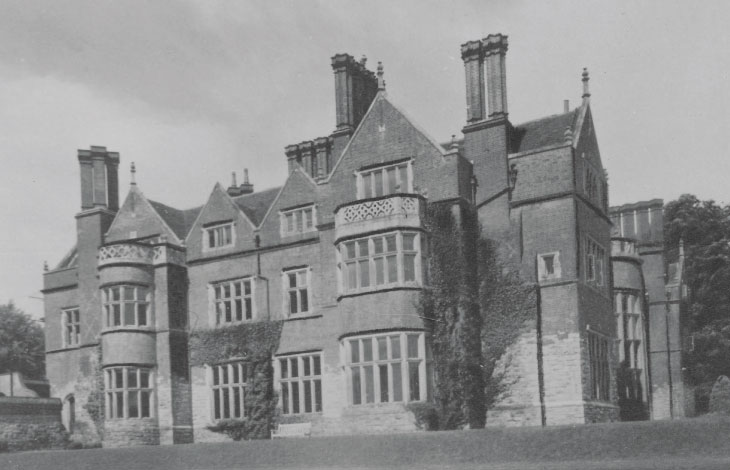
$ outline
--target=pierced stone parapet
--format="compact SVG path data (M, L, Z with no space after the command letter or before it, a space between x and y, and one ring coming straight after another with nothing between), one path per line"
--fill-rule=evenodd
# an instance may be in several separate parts
M401 194L375 198L351 203L338 207L335 212L335 227L337 239L364 233L398 227L421 227L424 205L420 197L415 195L405 195Z
M119 243L117 244L101 246L98 253L99 259L99 266L103 266L111 264L122 263L152 264L153 258L153 247L134 243Z
M112 264L128 263L154 265L165 264L174 264L184 266L186 263L186 254L184 250L166 244L162 244L154 246L137 243L116 243L118 244L106 245L101 247L98 254L100 267Z

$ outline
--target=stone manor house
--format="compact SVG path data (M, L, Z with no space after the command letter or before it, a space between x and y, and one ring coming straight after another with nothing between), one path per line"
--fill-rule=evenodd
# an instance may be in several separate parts
M428 320L418 314L420 290L428 286L429 234L423 221L427 205L442 204L476 210L484 235L499 241L504 261L517 268L525 281L538 285L537 317L527 323L499 366L510 386L488 413L487 425L551 425L617 420L626 408L649 413L652 394L646 334L649 330L643 268L665 271L661 249L661 203L652 203L646 233L638 231L636 210L645 218L646 206L609 209L608 186L591 114L588 71L583 70L582 100L577 108L520 124L512 124L508 115L505 63L508 36L497 34L461 45L466 77L466 121L458 123L464 136L439 144L412 121L387 95L381 65L375 73L346 53L333 56L337 123L333 133L285 147L289 173L282 187L256 191L247 178L226 188L217 183L204 205L183 211L146 198L134 180L120 208L118 181L119 154L99 146L79 151L81 207L77 216L77 243L56 267L44 273L47 372L52 396L64 399L64 422L78 440L99 440L90 396L101 380L104 446L219 441L228 438L207 428L218 420L243 417L248 376L245 358L235 357L200 366L189 366L186 349L190 332L244 323L283 320L280 341L272 358L281 422L310 422L313 435L415 430L414 417L403 405L432 399L431 352ZM637 239L655 247L643 262Z

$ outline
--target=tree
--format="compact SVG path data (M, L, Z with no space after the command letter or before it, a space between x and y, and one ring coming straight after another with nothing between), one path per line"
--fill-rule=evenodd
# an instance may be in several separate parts
M716 204L713 200L701 201L693 195L686 194L666 204L664 214L664 233L668 262L677 261L680 240L684 242L685 258L685 280L689 288L689 294L684 306L689 315L688 321L683 325L694 338L694 349L687 354L685 364L688 380L694 385L698 411L705 411L713 385L719 375L730 375L730 284L730 208Z
M20 310L11 302L0 306L0 373L11 372L20 372L29 378L42 378L45 374L44 334L43 328L34 321L31 317Z

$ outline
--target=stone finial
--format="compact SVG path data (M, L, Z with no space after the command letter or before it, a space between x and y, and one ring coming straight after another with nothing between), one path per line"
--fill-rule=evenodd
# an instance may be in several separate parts
M679 243L679 255L680 259L684 258L685 255L684 250L684 242L683 238L680 238Z
M583 93L582 98L589 98L591 95L589 91L589 74L588 70L585 66L582 73Z
M570 126L567 126L565 131L564 134L564 139L566 143L572 143L573 137L572 130Z
M453 150L458 150L459 145L458 144L455 133L454 135L453 133L451 140L450 149Z
M360 65L364 67L365 67L367 62L367 58L366 55L363 54L360 60Z
M48 272L49 270L48 262L44 260L43 264L43 268L44 272Z
M384 75L384 68L382 62L379 61L378 64L377 69L377 73L378 89L381 90L385 90L385 82L383 77Z
M136 169L135 162L131 162L130 169L130 184L132 185L136 185Z

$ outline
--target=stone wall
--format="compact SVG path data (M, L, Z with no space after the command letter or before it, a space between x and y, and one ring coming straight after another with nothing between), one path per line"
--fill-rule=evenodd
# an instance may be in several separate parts
M13 397L0 397L0 442L6 442L9 450L64 449L68 441L68 436L61 423L61 400L52 398Z

